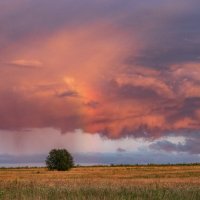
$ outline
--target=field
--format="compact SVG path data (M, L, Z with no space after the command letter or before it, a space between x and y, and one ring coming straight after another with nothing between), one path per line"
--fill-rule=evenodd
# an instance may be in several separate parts
M99 200L114 200L145 199L152 200L156 199L165 200L169 199L176 200L200 200L200 165L188 166L133 166L111 167L77 167L67 172L49 171L44 168L16 169L0 169L0 199L15 200L27 200L31 199L42 200L48 199L57 200L65 199L69 200L73 199L88 200L92 199Z

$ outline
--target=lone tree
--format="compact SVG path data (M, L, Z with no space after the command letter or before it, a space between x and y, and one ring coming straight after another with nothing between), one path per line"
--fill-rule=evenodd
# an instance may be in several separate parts
M54 149L50 151L48 156L46 160L46 164L48 169L51 170L55 170L64 171L68 170L74 166L73 158L69 152L65 149Z

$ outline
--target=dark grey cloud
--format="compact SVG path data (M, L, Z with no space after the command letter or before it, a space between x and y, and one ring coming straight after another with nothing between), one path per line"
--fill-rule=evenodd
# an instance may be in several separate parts
M79 97L79 94L75 91L72 90L68 90L57 94L57 97L61 98L68 97Z
M168 121L170 122L180 120L182 118L189 117L198 120L197 118L198 118L196 114L196 110L200 109L200 97L189 97L184 99L173 107L169 108L168 106L165 108L167 113L167 110L170 113L170 110L173 111L171 114L168 115Z
M200 154L200 142L199 138L195 138L197 139L186 139L185 143L180 143L176 144L168 141L161 141L154 143L150 145L150 148L157 150L161 150L169 152L187 152L191 154Z
M118 147L120 148L117 148L117 152L121 153L126 152L126 149L122 148Z
M141 99L146 100L159 98L161 100L162 97L152 88L148 87L140 86L136 86L132 84L125 84L119 85L115 80L111 80L113 81L110 81L108 91L108 92L111 96L112 94L118 96L119 98L130 99Z
M84 104L84 105L93 109L95 109L99 107L100 105L100 103L96 101L90 101Z
M129 64L137 64L155 68L160 69L164 68L168 68L169 65L187 62L200 62L200 56L199 58L200 53L200 49L199 44L193 45L188 45L183 43L180 47L176 47L176 42L172 41L168 41L171 45L171 47L170 47L166 50L162 48L162 45L166 45L161 43L158 47L153 48L149 47L141 52L141 55L133 58L128 58L126 62Z
M7 1L3 0L0 4L6 4L8 8L8 12L4 12L0 15L1 31L1 35L4 36L8 43L17 41L23 39L27 37L32 37L33 40L39 36L45 38L47 34L51 34L63 28L68 27L74 28L80 26L84 24L89 24L95 21L101 20L103 18L112 18L112 15L121 11L126 6L128 2L116 1L111 0L110 2L102 3L96 0L95 1L87 0L83 1L79 0L71 1L73 0L59 0L55 2L54 0L42 0L44 1L36 0L27 1L19 0L15 3L14 0Z
M139 65L151 67L159 69L163 68L167 68L173 64L189 62L200 62L200 44L200 40L199 36L200 32L200 17L199 10L200 2L193 0L187 5L185 1L168 1L168 5L166 1L157 1L158 3L151 8L147 3L145 15L145 9L144 7L140 10L141 12L137 19L140 23L140 27L147 27L142 29L137 26L137 30L139 30L137 35L139 41L144 41L144 45L138 53L137 55L130 55L125 59L124 63L128 65ZM134 23L134 13L128 21ZM150 26L147 26L149 21ZM152 3L156 1L151 1ZM135 30L133 26L132 29ZM174 5L174 9L172 8Z

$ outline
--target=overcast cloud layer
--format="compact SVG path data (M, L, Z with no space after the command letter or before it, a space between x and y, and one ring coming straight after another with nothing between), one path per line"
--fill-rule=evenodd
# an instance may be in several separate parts
M133 0L111 0L107 1L89 0L1 0L0 5L0 22L1 26L0 37L0 129L6 131L22 131L30 129L54 128L64 134L79 129L92 134L99 134L104 137L112 139L120 139L125 137L142 138L146 140L155 142L149 147L155 150L163 150L171 152L183 152L193 154L200 154L200 137L199 133L200 127L200 14L200 2L196 0L145 0L141 1ZM182 136L186 138L185 144L176 144L165 141L155 141L168 136Z

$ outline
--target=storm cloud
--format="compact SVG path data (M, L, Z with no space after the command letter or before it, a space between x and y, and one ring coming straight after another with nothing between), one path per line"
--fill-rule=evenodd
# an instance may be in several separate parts
M186 139L185 143L182 144L182 143L175 144L171 142L167 141L160 141L156 143L150 145L151 148L157 150L163 150L167 152L189 152L191 154L200 154L200 140L198 139Z
M87 0L83 1L61 0L56 1L22 0L2 0L0 4L0 21L1 25L0 46L0 129L9 131L39 128L54 128L64 133L79 129L92 134L97 133L104 137L112 139L119 139L125 137L143 138L150 141L172 134L176 136L184 135L190 135L185 144L175 145L164 141L151 146L155 149L164 149L171 151L195 153L199 153L198 145L193 136L198 134L200 129L200 19L199 9L200 2L196 0L189 1L147 0L141 2L124 0L98 1Z

